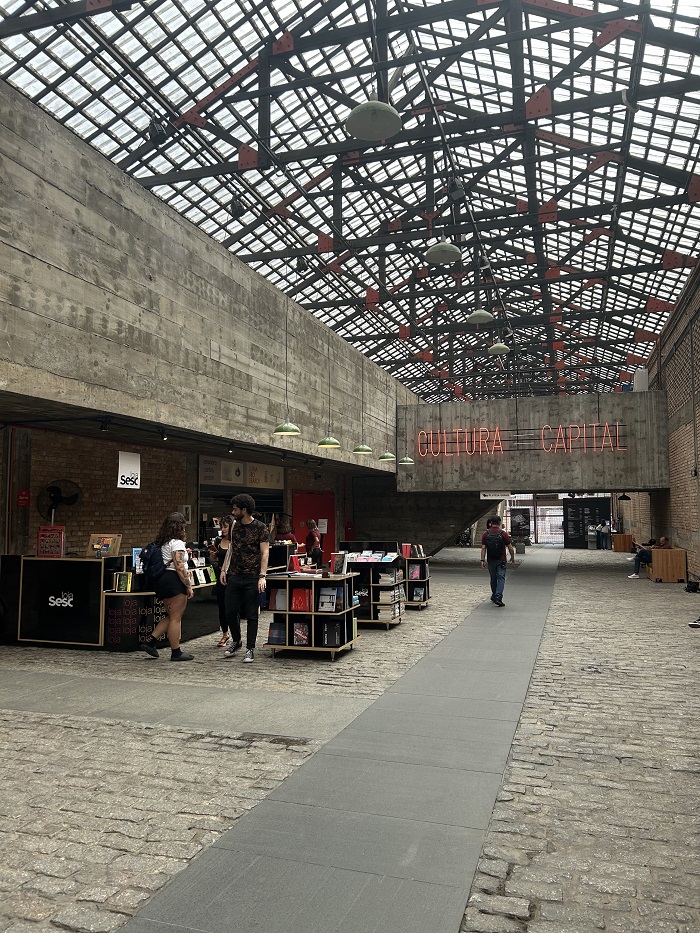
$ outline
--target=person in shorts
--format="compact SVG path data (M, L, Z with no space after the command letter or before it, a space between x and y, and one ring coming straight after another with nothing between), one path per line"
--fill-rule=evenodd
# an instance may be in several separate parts
M154 543L161 548L165 571L154 581L154 590L157 598L163 602L166 610L166 615L156 626L151 634L138 646L152 657L158 658L157 642L163 635L167 636L170 647L172 661L187 661L193 659L193 655L183 651L180 646L181 638L181 621L189 600L193 595L193 589L188 572L188 558L185 539L186 518L181 512L173 512L165 519Z

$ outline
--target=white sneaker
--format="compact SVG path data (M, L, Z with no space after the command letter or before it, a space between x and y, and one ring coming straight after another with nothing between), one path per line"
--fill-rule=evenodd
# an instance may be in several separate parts
M639 574L634 573L629 575L628 574L628 579L639 579Z
M631 557L627 557L626 560L631 561L635 560L634 559L634 556L629 556Z
M254 660L254 654L253 650L249 649L248 648L243 659L243 663L252 663Z

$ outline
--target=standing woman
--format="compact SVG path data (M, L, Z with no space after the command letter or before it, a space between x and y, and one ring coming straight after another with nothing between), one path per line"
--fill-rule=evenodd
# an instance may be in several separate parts
M171 661L185 661L193 659L193 655L182 651L180 646L181 634L181 621L189 599L194 595L188 572L188 561L185 540L186 519L182 513L174 512L166 518L155 541L156 546L160 546L163 560L166 570L155 581L154 588L157 598L163 601L167 615L158 623L149 637L139 647L154 658L158 658L157 640L165 634L171 647Z
M315 520L311 519L306 521L308 532L305 540L306 548L306 556L311 557L312 563L315 567L320 568L322 563L323 557L320 541L320 534Z
M233 519L231 515L221 517L220 524L220 530L221 534L216 543L212 543L209 547L210 558L215 567L216 575L215 593L217 601L221 636L216 647L225 647L229 636L229 628L226 616L225 605L225 595L226 587L220 583L220 574L223 567L226 554L231 542L231 528L233 524Z

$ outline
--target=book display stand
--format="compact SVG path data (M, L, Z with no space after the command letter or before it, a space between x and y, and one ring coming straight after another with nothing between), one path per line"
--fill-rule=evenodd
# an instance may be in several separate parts
M268 607L272 615L265 647L270 647L273 659L277 651L313 651L330 653L332 662L338 652L352 649L357 637L354 609L354 573L328 575L296 573L281 573L273 574L267 573Z
M340 548L348 551L348 568L357 573L356 591L359 601L356 613L359 622L384 624L387 630L401 623L405 609L404 571L403 562L396 542L377 541L361 541L357 542L341 542Z
M424 609L428 604L430 597L430 575L429 558L422 556L410 556L402 558L404 565L404 581L406 597L406 606L411 608ZM412 544L410 548L422 551L422 547Z

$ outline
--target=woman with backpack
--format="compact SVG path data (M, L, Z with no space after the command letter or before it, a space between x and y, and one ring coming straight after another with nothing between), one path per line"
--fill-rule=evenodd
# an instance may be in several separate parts
M188 572L188 558L185 540L186 517L180 512L173 512L166 518L154 543L160 549L165 570L152 581L156 597L164 603L167 614L155 627L152 633L138 646L154 658L159 657L156 643L163 635L167 635L171 650L171 661L185 661L193 659L193 655L183 651L180 646L181 634L181 623L188 601L193 595L193 589Z

